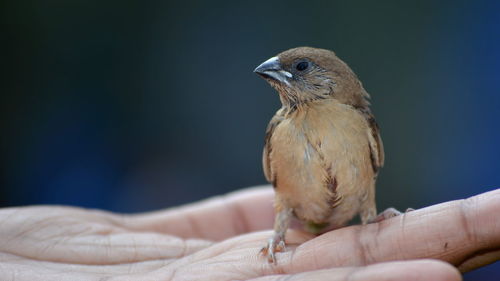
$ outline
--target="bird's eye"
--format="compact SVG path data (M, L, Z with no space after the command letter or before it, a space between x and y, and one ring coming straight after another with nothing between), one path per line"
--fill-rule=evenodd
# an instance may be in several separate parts
M296 69L299 71L303 71L307 69L309 65L310 64L306 61L303 61L301 62L296 65Z

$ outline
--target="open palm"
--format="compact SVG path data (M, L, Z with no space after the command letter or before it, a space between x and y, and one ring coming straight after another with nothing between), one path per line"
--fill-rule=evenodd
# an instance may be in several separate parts
M137 215L125 215L68 207L44 206L9 208L0 211L0 275L3 280L250 280L362 280L461 280L458 271L443 260L456 266L462 273L498 260L500 256L500 189L464 200L449 202L414 211L379 223L346 227L314 237L297 230L290 230L287 236L287 250L277 255L278 265L269 264L258 252L272 232L273 215L272 204L273 192L271 187L258 187L211 199L198 203L168 210Z

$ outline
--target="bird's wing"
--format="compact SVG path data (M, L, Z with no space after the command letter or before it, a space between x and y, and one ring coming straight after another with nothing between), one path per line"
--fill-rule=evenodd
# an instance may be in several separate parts
M383 144L380 135L380 130L378 125L373 115L369 111L366 116L369 127L368 132L368 137L369 141L372 165L375 175L377 175L379 170L384 164L384 157L385 159Z
M283 119L283 116L279 110L273 117L268 125L266 130L264 147L263 154L263 168L265 176L268 182L275 184L275 178L276 176L272 173L271 169L270 160L270 154L272 150L271 138L273 134L275 129Z
M373 115L368 107L364 107L356 109L363 115L368 124L368 128L367 133L369 142L370 152L370 157L372 164L373 170L376 176L379 170L384 164L384 150L382 141L380 135L380 130L378 125Z

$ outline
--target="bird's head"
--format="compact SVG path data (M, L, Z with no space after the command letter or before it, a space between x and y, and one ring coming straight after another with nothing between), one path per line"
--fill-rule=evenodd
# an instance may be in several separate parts
M334 52L327 50L308 47L300 47L285 51L269 59L258 66L254 71L262 77L274 88L279 92L281 101L285 107L296 107L312 101L323 99L335 99L341 103L359 107L364 107L368 105L368 94L363 88L361 83L347 64L337 57Z

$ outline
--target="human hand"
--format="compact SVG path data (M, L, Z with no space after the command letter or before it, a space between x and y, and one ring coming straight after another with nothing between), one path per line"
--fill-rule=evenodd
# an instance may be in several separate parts
M43 206L0 209L0 275L3 280L232 280L275 280L288 278L296 280L461 280L457 270L442 260L455 265L462 273L500 259L500 217L500 189L463 200L449 202L414 211L379 223L346 227L314 237L297 230L290 230L287 236L287 251L277 254L278 265L271 265L258 252L272 231L258 231L271 228L273 220L272 205L273 191L269 186L241 191L194 204L162 211L137 215L125 215L68 207Z

